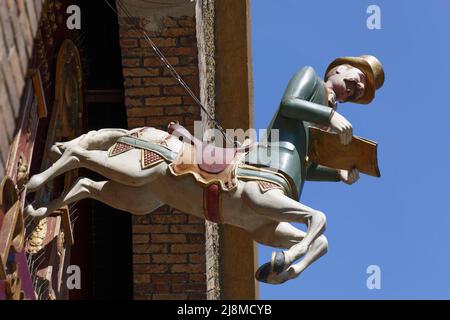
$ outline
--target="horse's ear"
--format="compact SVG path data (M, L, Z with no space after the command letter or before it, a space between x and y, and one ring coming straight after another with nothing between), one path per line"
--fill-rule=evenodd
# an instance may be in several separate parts
M171 121L168 125L167 130L169 134L172 134L176 129L178 125L179 127L179 121L175 120L176 121Z

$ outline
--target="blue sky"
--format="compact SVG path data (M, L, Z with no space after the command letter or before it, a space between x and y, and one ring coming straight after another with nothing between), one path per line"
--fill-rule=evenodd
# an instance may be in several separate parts
M385 67L386 79L383 88L377 92L375 100L367 106L348 103L339 105L339 110L353 125L355 134L378 142L379 162L381 179L362 175L357 184L306 182L301 202L326 213L328 220L326 235L330 242L329 252L297 278L279 286L260 284L260 299L383 299L450 298L450 125L450 107L447 97L450 87L447 77L450 73L450 2L445 0L417 1L398 0L382 1L347 0L340 1L270 0L253 0L252 5L252 34L256 128L265 128L275 112L288 80L300 68L309 64L322 76L329 62L338 56L372 54L378 57ZM368 290L366 286L366 267L374 264L381 267L381 290ZM372 4L380 5L382 30L370 30L366 28L367 7ZM273 248L259 246L259 264L268 261Z

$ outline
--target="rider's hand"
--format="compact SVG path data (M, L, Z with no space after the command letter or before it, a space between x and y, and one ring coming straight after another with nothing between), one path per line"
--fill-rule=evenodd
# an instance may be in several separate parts
M359 170L356 168L351 169L353 170L339 170L339 172L341 180L342 181L347 184L350 185L356 182L359 178Z
M352 126L350 122L337 112L334 112L330 120L330 125L333 130L339 134L340 142L345 145L349 144L351 141L353 133Z

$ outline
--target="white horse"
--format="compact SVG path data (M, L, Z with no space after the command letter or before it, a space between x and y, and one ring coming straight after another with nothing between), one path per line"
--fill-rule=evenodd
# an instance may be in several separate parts
M203 187L198 185L190 175L174 176L170 171L168 161L162 161L153 166L143 169L141 165L141 150L135 148L111 157L108 151L120 137L131 135L139 131L141 139L157 143L164 141L167 148L177 153L181 150L183 142L164 131L148 127L131 130L117 129L104 129L97 131L91 131L73 140L52 145L51 153L57 160L44 172L32 176L27 184L27 192L34 192L50 180L70 170L82 167L97 172L110 180L96 181L83 177L79 178L73 185L58 198L46 204L41 205L31 204L26 207L25 212L34 217L41 218L47 216L60 207L87 198L95 199L116 208L137 215L146 215L165 204L192 215L203 218ZM273 284L279 284L297 277L310 265L327 252L328 242L323 234L326 224L325 214L300 203L285 195L282 190L276 188L263 192L256 181L248 181L238 180L236 186L232 191L224 192L220 203L223 214L223 223L236 226L248 231L256 242L285 250L272 253L272 260L259 268L255 276L257 280ZM293 226L291 222L305 223L308 231L304 232Z

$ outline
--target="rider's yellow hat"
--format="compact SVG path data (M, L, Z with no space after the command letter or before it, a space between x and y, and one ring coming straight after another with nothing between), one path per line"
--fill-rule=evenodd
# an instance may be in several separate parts
M382 87L385 77L384 71L382 65L379 60L375 57L371 55L362 55L358 57L341 57L334 60L328 67L325 74L328 74L329 71L335 67L340 65L347 64L359 69L363 72L366 77L366 88L363 96L357 100L353 101L353 102L361 104L366 104L370 103L373 99L375 95L376 90Z

